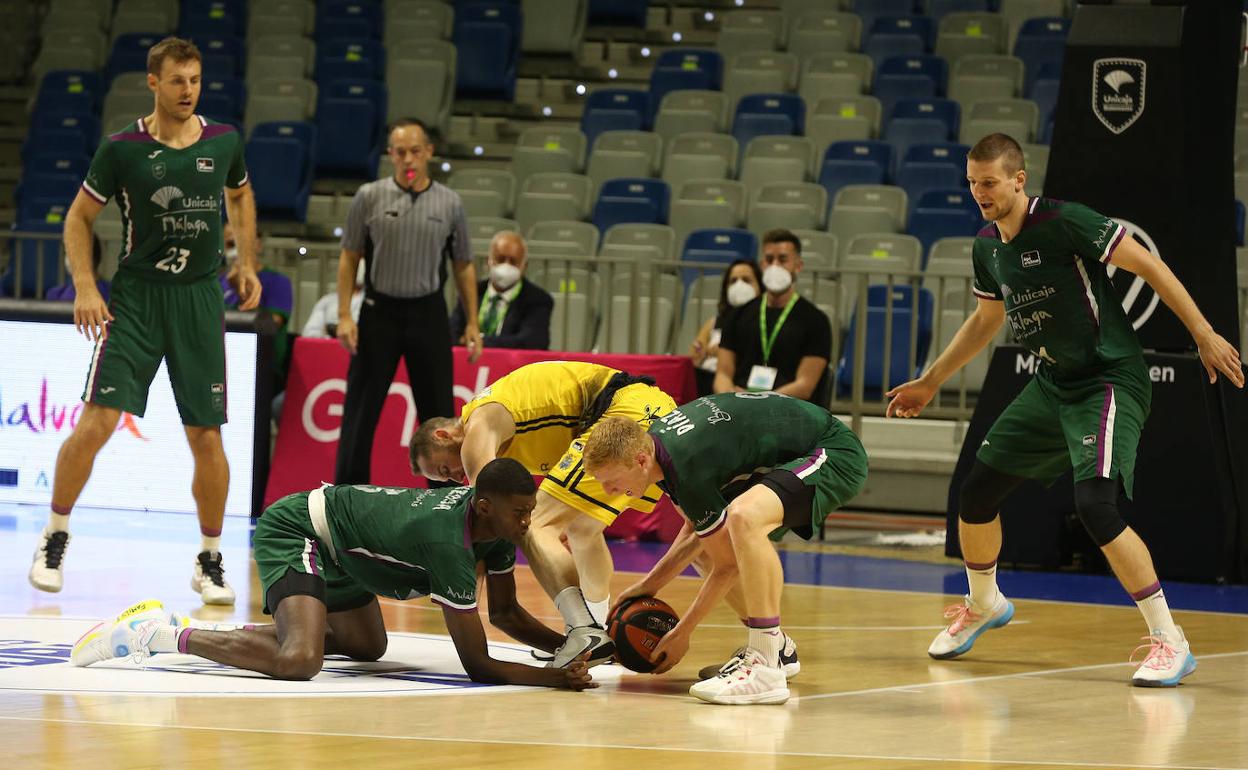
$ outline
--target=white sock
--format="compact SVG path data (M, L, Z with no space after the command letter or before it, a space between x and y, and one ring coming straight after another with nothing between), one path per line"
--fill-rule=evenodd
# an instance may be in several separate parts
M1144 598L1137 600L1136 603L1142 613L1151 633L1163 632L1169 641L1177 642L1179 638L1179 633L1174 623L1162 589L1158 585L1157 590Z
M220 553L220 545L221 539L220 535L214 537L210 537L205 535L201 535L201 551L208 551L209 553L214 555Z
M592 617L597 624L605 628L607 624L607 614L610 608L610 596L608 595L606 599L598 602L592 602L585 600Z
M773 667L779 668L779 655L784 643L784 635L778 625L767 627L749 627L749 646L761 653L764 657L767 665Z
M594 625L595 621L587 605L580 588L576 586L571 586L562 590L555 596L554 601L567 626L574 628Z
M51 532L68 532L70 516L67 514L63 514L53 511L49 513L47 529Z
M990 610L997 603L999 595L996 580L997 565L994 561L988 569L973 569L969 564L965 567L968 580L970 597L973 604L984 610Z

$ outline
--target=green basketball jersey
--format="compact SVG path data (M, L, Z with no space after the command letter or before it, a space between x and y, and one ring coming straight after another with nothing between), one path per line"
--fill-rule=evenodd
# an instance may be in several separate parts
M360 485L343 485L324 488L326 516L339 564L349 575L375 594L404 600L428 595L441 605L464 611L476 609L477 561L484 561L488 572L496 574L510 571L515 565L515 545L503 540L473 543L470 538L472 487L460 487L431 490Z
M189 283L215 276L222 261L222 193L224 187L239 188L247 182L243 139L233 127L195 116L202 125L201 139L186 148L176 149L154 140L141 119L101 142L81 188L101 205L115 196L122 215L123 241L118 274L164 282Z
M739 392L709 395L681 406L651 424L649 431L656 441L656 456L666 476L659 486L671 497L700 534L708 534L722 524L727 503L726 490L734 484L809 454L819 441L848 428L826 410L812 403L771 392Z
M995 222L981 230L973 245L974 291L977 296L1003 301L1015 339L1033 351L1056 380L1075 380L1115 362L1141 356L1141 346L1108 277L1106 268L1113 250L1127 233L1122 225L1080 204L1032 197L1022 229L1009 243L1003 242Z

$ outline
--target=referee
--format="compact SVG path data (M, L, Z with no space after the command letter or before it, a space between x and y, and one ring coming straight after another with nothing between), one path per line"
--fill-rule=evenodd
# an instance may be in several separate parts
M338 339L351 354L335 474L336 484L369 483L373 436L400 356L404 357L419 421L453 414L453 371L448 313L442 291L446 276L446 261L450 259L459 294L466 311L465 345L473 362L480 356L482 340L477 321L476 277L464 211L459 194L429 178L428 163L434 152L427 128L419 119L402 119L390 128L387 151L395 169L395 176L362 185L354 196L343 233L338 272ZM365 261L365 299L356 323L349 309L360 259Z

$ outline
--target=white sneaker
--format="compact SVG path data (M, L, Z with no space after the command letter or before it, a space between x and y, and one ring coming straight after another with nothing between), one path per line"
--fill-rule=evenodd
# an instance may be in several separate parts
M221 605L234 605L236 596L235 592L225 580L223 575L222 556L219 552L215 555L208 551L198 553L191 582L192 589L201 595L204 604Z
M1179 638L1174 639L1159 631L1142 638L1146 643L1136 648L1131 657L1133 662L1136 653L1143 649L1147 649L1147 654L1133 675L1131 681L1132 685L1143 687L1176 687L1180 680L1194 671L1197 664L1181 628L1176 627Z
M726 665L717 676L697 683L690 688L690 694L699 699L711 703L725 705L782 704L791 697L785 674L781 668L766 665L762 653L748 647L741 658L734 658L735 666Z
M163 624L161 620L139 615L123 620L105 621L95 625L75 643L71 651L70 661L71 665L83 667L111 659L131 658L137 663L142 663L152 655L147 646Z
M951 605L945 609L944 616L952 620L951 624L939 633L929 647L928 653L932 658L944 660L957 657L969 651L980 634L987 630L998 628L1009 623L1014 613L1014 605L998 592L997 602L991 610L987 611L973 604L968 595L961 604Z
M575 659L588 652L590 656L587 665L592 667L609 662L615 653L615 644L605 630L597 626L582 626L571 629L565 639L565 643L557 649L553 657L546 665L551 668L564 668Z
M800 672L801 665L797 655L797 646L795 641L785 633L784 644L779 655L779 661L787 679L795 678ZM699 680L711 679L728 667L737 665L745 654L748 648L743 646L737 649L729 659L724 664L707 666L700 669L698 674Z
M63 586L63 566L64 554L71 535L66 531L52 531L45 526L34 554L33 562L29 572L29 581L33 587L46 592L59 592Z

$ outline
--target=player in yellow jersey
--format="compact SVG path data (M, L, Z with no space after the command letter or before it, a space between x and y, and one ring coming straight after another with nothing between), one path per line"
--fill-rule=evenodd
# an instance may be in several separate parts
M470 485L484 465L499 456L519 460L532 474L545 474L523 549L538 580L556 604L569 629L568 639L550 665L562 666L589 651L591 665L607 661L615 649L603 629L610 602L609 589L613 566L602 532L628 507L649 513L663 494L653 485L636 497L607 494L597 480L584 471L581 454L591 427L602 417L622 416L648 427L652 420L675 409L675 402L648 378L636 377L606 366L579 362L549 361L525 365L494 382L464 406L458 419L436 417L423 422L410 443L411 468L432 480L453 480ZM571 553L559 541L566 534Z

